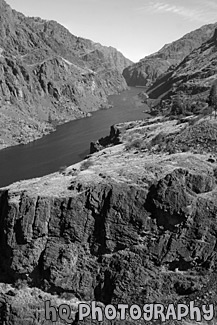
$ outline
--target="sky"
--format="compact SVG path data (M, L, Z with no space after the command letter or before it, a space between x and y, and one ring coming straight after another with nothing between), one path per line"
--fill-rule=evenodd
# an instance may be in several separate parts
M74 35L90 39L103 45L115 47L135 63L144 57L157 51L164 45L169 43L178 39L187 33L201 27L202 25L217 22L217 0L5 0L14 9L28 16L34 16L49 20L56 20L67 28Z

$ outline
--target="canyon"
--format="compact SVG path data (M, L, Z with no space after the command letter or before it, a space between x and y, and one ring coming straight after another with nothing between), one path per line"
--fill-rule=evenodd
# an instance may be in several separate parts
M97 301L100 305L124 303L142 305L146 303L188 303L193 300L199 306L203 304L216 304L216 223L217 201L216 183L217 160L210 152L213 145L212 139L201 141L203 127L216 133L216 119L202 118L193 124L186 119L182 121L158 117L138 121L122 123L111 128L111 134L101 144L100 152L95 146L95 152L88 158L59 172L35 179L17 182L1 190L0 213L1 244L0 261L1 291L1 319L7 324L50 324L45 319L44 300L50 300L55 307L65 302L72 307L72 324L89 323L89 318L79 323L77 316L79 302ZM128 318L127 324L141 323ZM178 324L181 322L168 320L167 324ZM160 319L152 324L160 324ZM188 151L182 144L188 145ZM60 319L57 324L64 324ZM122 323L116 319L115 324ZM186 324L192 324L186 319Z
M217 228L216 224L217 206L217 121L208 104L209 91L216 77L216 24L205 26L166 46L158 52L134 65L116 50L70 34L67 29L55 22L25 16L11 9L4 0L0 0L0 80L1 148L17 144L23 144L54 130L57 125L73 119L84 117L94 110L108 108L107 96L127 89L128 85L146 85L149 98L150 114L154 115L151 104L155 107L156 116L145 116L140 120L117 123L111 126L110 134L90 143L90 154L83 160L48 175L16 182L0 189L0 325L44 325L52 323L45 316L45 301L50 301L56 308L65 303L71 307L71 325L100 323L89 318L79 322L78 306L81 302L90 303L94 301L100 306L124 304L139 305L160 303L166 306L170 304L189 304L193 301L198 306L213 304L215 309L214 319L210 322L202 320L203 325L216 323L217 283ZM151 321L133 320L128 314L125 322L121 321L119 316L114 321L104 320L103 324L162 324L160 319ZM178 96L186 110L179 111L174 109L174 96ZM169 325L179 325L179 321L171 318L165 322ZM192 325L192 320L186 317L181 324ZM58 319L56 324L65 324L64 320Z
M122 70L132 62L115 49L111 47L106 47L88 40L73 35L64 27L54 21L43 20L39 18L27 17L11 8L5 1L0 0L0 76L1 80L0 89L0 113L1 119L0 148L4 148L12 145L23 144L38 138L54 130L56 125L75 119L85 117L92 111L108 107L107 96L128 88L122 74Z

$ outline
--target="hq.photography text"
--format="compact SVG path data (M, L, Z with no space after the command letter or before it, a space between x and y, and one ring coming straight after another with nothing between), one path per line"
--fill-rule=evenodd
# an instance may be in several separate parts
M106 306L101 306L94 301L90 303L78 303L78 319L81 321L88 317L94 320L101 322L105 320L114 320L116 319L125 321L126 319L152 321L155 320L161 320L161 322L165 322L169 320L174 320L181 321L186 318L200 323L202 320L211 321L214 317L214 305L212 304L208 305L196 306L193 300L188 303L190 304L172 304L164 305L159 303L151 304L147 304L140 306L136 304L132 305L126 304L119 304L115 306L111 304ZM60 319L65 321L69 324L73 323L72 311L70 306L67 304L63 304L58 307L53 306L48 299L45 303L45 319L56 323Z

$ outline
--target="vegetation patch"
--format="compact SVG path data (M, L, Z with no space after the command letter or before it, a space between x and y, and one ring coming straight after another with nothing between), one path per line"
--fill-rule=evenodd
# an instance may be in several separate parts
M81 165L80 168L81 171L83 171L87 169L91 166L93 166L94 162L93 164L93 161L88 159L89 160L84 160Z

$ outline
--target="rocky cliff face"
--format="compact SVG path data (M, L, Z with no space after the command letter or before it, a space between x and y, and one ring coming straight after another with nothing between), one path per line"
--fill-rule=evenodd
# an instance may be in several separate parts
M0 147L27 142L53 129L53 125L77 118L86 116L88 112L95 110L106 105L108 95L119 92L127 88L126 83L121 74L122 70L131 63L118 51L110 47L104 47L91 41L74 36L64 27L54 21L46 21L39 18L28 18L12 9L2 0L0 4L0 99L1 107L0 111L1 123Z
M149 89L149 94L151 98L169 99L171 101L174 96L178 94L187 110L202 112L206 108L210 89L217 76L217 69L216 67L217 63L216 54L217 50L216 33L215 29L211 38L189 54L178 66L158 79Z
M209 24L211 25L206 25L192 32L187 34L180 39L176 41L166 45L160 50L152 55L148 56L141 60L139 62L128 67L123 71L123 75L126 80L128 85L132 86L139 85L144 86L148 86L164 73L170 68L176 66L189 54L195 49L197 48L211 37L217 25L215 24Z
M216 284L216 241L217 235L216 220L217 206L216 175L217 165L215 157L210 157L205 145L202 154L190 145L192 137L185 141L189 146L189 151L184 150L178 140L191 131L200 132L202 125L208 123L213 132L216 130L216 121L208 119L202 119L193 126L186 121L167 120L158 118L153 120L127 123L119 125L112 129L111 142L116 138L120 144L113 146L107 141L107 148L96 153L87 160L68 168L64 171L38 179L20 182L1 190L0 209L0 277L1 281L0 316L5 325L14 324L47 324L44 319L44 300L51 299L55 305L66 303L72 306L74 325L79 323L76 316L78 301L96 301L102 305L124 303L142 305L146 303L187 303L193 300L198 305L209 303L215 304L217 299ZM170 152L167 139L176 144L173 153ZM178 324L181 322L168 320L166 324ZM133 321L129 316L127 324L140 323ZM161 323L155 321L148 324Z

